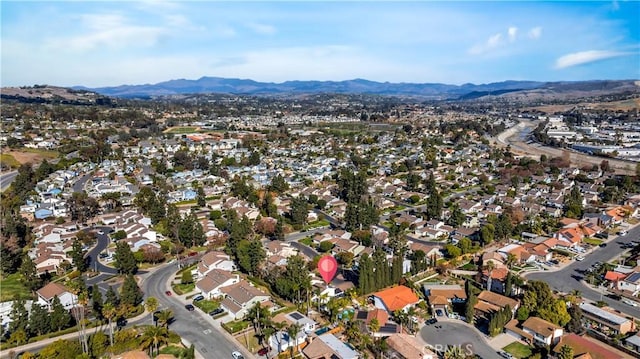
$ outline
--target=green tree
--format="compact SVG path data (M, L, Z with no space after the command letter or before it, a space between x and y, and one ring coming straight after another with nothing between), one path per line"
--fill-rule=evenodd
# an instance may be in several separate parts
M102 319L103 318L102 314L102 310L104 303L103 304L102 294L99 289L97 285L98 284L94 284L91 291L92 305L92 310L94 314L98 319Z
M140 344L144 350L149 350L151 356L159 354L159 347L163 345L168 343L169 337L169 333L166 327L158 326L149 326L144 329L144 331L142 335Z
M69 312L63 306L57 296L54 296L51 307L50 319L53 329L59 331L68 328L72 323L72 318Z
M173 312L169 309L164 309L166 310L162 310L156 315L158 323L158 324L167 328L168 328L169 323L171 322L174 317L174 316Z
M130 305L128 306L134 307L141 303L143 299L143 294L136 281L133 275L130 274L125 277L121 291L121 304Z
M444 248L447 254L447 257L450 258L456 258L462 255L462 251L459 247L452 244L446 244Z
M358 287L360 295L365 295L374 291L375 283L374 285L373 263L367 252L361 256L359 263L359 272Z
M153 324L154 318L154 314L153 314L157 309L159 305L157 298L153 297L148 297L145 301L145 307L147 311L151 314L152 322Z
M22 329L15 330L17 331L12 332L8 339L9 343L14 343L19 346L23 343L27 343L26 342L28 338L26 331Z
M82 247L82 243L77 239L73 240L72 249L70 255L72 260L72 264L75 266L78 271L82 272L86 271L87 267L87 262L85 258L86 251Z
M51 323L48 311L38 303L34 302L31 308L31 312L29 316L29 331L37 336L47 333L51 332Z
M272 178L271 183L269 187L269 190L275 192L279 194L284 193L289 187L283 176L279 174L278 174Z
M194 283L194 279L193 275L190 270L186 270L182 273L181 278L181 283L184 284L190 284Z
M425 252L421 250L415 250L417 251L413 252L410 258L411 260L411 270L413 274L421 273L427 269L427 261Z
M460 226L465 222L466 218L466 217L462 211L457 203L455 203L451 211L451 215L449 216L448 223L451 226L455 228Z
M246 272L252 275L256 276L263 262L266 257L266 253L261 242L256 240L250 241L243 240L238 244L237 255L240 267Z
M108 320L109 334L110 345L113 346L114 342L113 335L113 319L115 319L117 315L117 309L111 302L107 301L104 305L102 312L104 317Z
M89 353L92 358L101 358L105 354L109 344L109 338L105 333L101 331L97 331L89 337Z
M12 333L21 330L27 333L27 327L29 323L29 316L28 312L25 307L26 303L24 299L17 299L12 305L10 315L11 321L9 324L9 332Z
M574 357L574 352L573 348L568 345L563 345L560 349L560 350L557 356L558 359L573 359Z
M82 354L82 351L78 341L64 340L60 339L48 345L41 350L39 354L39 359L49 359L72 358L76 358Z
M468 280L465 283L465 287L467 298L465 306L465 314L466 322L471 324L474 320L475 312L475 308L474 308L478 301L474 291L471 284Z
M305 260L301 257L296 255L289 258L284 271L281 275L275 276L273 280L275 284L274 288L277 293L286 299L300 303L304 293L311 289L311 284L309 276L310 272Z
M571 321L571 315L568 313L566 303L561 299L557 299L553 305L547 308L545 307L538 309L537 314L539 317L553 323L563 327Z
M32 292L38 289L42 286L42 281L40 277L38 277L35 264L27 254L22 256L22 262L20 265L19 272L22 276L22 280L26 287L30 289ZM5 254L1 255L5 257Z
M112 307L116 307L120 305L120 301L119 297L116 292L110 284L107 291L104 303L105 306L107 303L112 305Z
M495 238L495 226L489 223L482 226L480 232L480 236L481 240L484 245L487 245L493 242Z
M206 204L206 196L203 188L202 187L198 187L197 190L197 203L198 207L204 207Z
M127 275L137 273L138 265L134 255L131 250L128 244L124 242L119 242L116 244L115 261L115 266L118 270L119 273Z
M334 246L334 244L330 241L326 240L328 241L323 241L319 243L318 247L318 251L325 253L329 252Z
M582 218L583 210L583 197L580 191L580 187L578 185L574 185L571 190L568 196L565 197L564 204L564 208L565 216L572 218Z
M291 207L290 212L291 222L295 228L301 228L306 222L307 217L308 213L307 203L306 199L302 196L295 198L291 201Z

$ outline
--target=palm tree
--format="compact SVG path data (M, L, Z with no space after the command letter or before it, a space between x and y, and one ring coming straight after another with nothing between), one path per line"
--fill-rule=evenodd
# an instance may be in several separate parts
M290 355L292 359L294 357L294 353L298 345L297 338L297 337L301 330L301 326L296 323L292 323L287 329L287 334L289 335L289 339ZM293 339L293 345L291 342Z
M373 318L369 323L368 327L369 331L371 334L376 333L380 330L380 324L377 318Z
M460 346L454 346L456 345L452 346L449 346L445 352L444 354L444 358L447 359L462 359L466 358L466 355Z
M509 269L517 262L517 257L512 253L508 253L507 256L505 264L506 264Z
M173 312L169 309L164 309L166 310L161 310L157 315L159 325L160 324L166 328L168 328L169 323L173 317Z
M164 327L153 326L149 326L145 328L142 337L141 344L144 350L149 349L151 357L155 350L156 355L159 351L159 347L160 345L168 343L169 334L168 329Z
M282 336L281 332L286 326L287 325L283 322L273 322L271 327L273 328L275 335L276 333L276 338L278 345L278 352L280 352L282 346L281 339L282 341Z
M488 262L483 265L483 269L487 271L487 289L490 290L491 288L491 277L492 273L495 268L495 263L492 261L486 261Z
M153 314L157 309L159 304L157 298L153 297L149 297L145 302L145 306L147 311L151 314L151 319L153 325L154 320L154 316Z
M102 313L104 317L108 319L109 332L110 342L111 346L113 346L113 333L112 320L116 317L117 313L117 309L110 303L106 302L108 303L105 303L102 309Z

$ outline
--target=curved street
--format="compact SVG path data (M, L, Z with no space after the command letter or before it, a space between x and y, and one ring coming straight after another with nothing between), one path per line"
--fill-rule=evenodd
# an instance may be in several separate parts
M444 347L456 346L460 347L465 354L474 354L479 356L484 359L491 359L500 358L496 351L487 343L483 334L476 329L467 324L445 320L429 325L424 325L419 334L422 340L430 345L430 349L434 351L444 351Z
M557 271L536 272L526 273L522 275L529 280L541 280L547 282L552 289L564 293L568 293L574 290L580 291L583 298L593 302L603 300L607 302L609 306L617 310L640 319L640 308L630 306L619 301L605 297L603 293L588 286L582 282L582 275L577 271L583 271L591 267L594 263L599 262L606 263L625 251L620 245L640 239L640 226L635 226L629 230L627 235L618 237L609 241L607 246L602 248L596 248L592 253L585 255L585 259L581 262L576 261Z
M188 311L184 306L187 302L180 299L175 295L169 296L165 293L169 288L169 284L175 275L178 268L176 263L162 265L142 278L142 289L146 297L154 297L158 299L160 309L169 309L173 312L175 321L170 325L170 329L178 334L184 339L195 346L196 351L206 358L231 358L232 351L241 351L246 358L254 357L249 353L227 333L223 329L216 325L213 319L199 309Z

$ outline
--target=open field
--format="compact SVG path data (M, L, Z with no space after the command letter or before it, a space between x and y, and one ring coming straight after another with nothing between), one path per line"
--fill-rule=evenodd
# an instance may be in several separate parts
M8 167L13 169L17 168L22 164L16 160L12 155L4 153L3 153L1 154L0 155L0 167L3 168Z
M551 114L558 112L565 112L575 108L579 108L599 110L624 111L630 111L636 109L640 109L640 97L635 99L630 99L618 101L593 103L585 102L576 104L556 105L551 105L532 107L528 110L536 110Z
M165 130L163 133L178 134L188 134L201 132L199 127L191 126L175 126L177 127L172 127Z
M45 159L50 160L57 158L59 154L58 152L54 151L39 149L24 148L19 150L5 152L3 155L7 155L11 156L20 164L29 163L36 164L41 162Z
M6 276L0 282L0 288L2 289L0 292L0 301L7 301L22 298L28 299L31 298L31 293L28 288L23 285L21 281L21 275L17 273Z

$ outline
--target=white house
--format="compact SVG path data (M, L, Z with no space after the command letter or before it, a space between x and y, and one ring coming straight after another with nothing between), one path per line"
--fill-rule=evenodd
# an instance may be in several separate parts
M206 299L210 299L220 297L223 293L219 290L222 288L239 282L240 280L238 275L231 274L230 272L214 268L206 273L206 275L196 283L196 287Z
M56 295L60 301L62 305L65 309L70 310L73 306L77 304L78 300L77 296L69 291L70 290L58 283L51 282L42 288L37 291L38 298L37 302L41 305L49 310L53 310L51 306Z
M617 282L618 290L622 290L630 292L635 296L640 292L640 272L634 272L626 277L626 278Z
M297 324L303 332L310 333L316 330L317 323L313 320L300 313L300 312L295 311L286 315L285 314L285 319L293 324Z
M564 333L563 328L540 318L531 316L522 325L523 331L532 335L534 342L539 342L537 343L547 345L557 344Z
M225 310L235 319L243 318L250 308L257 303L262 303L270 300L270 295L251 285L248 281L243 280L235 284L221 288L220 290L225 296L221 303L221 308Z
M235 263L231 260L230 256L222 252L215 251L211 251L203 255L197 268L197 277L200 278L204 277L208 272L214 269L218 269L230 272L236 269Z

